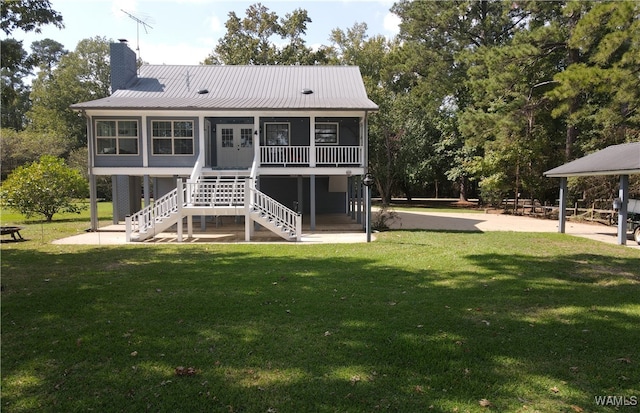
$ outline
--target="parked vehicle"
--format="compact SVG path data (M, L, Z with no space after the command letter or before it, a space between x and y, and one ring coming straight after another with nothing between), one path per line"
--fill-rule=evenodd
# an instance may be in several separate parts
M628 215L629 230L633 233L634 240L640 245L640 200L634 199L629 200L627 211Z

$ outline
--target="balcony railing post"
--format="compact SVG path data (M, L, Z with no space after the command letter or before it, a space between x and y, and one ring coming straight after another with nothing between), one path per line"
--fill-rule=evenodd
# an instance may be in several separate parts
M183 206L184 198L183 200L184 194L184 187L183 183L182 178L178 178L177 183L177 197L176 201L177 215L177 238L178 242L183 242L183 232L182 211Z
M126 238L126 242L130 242L131 241L132 225L132 219L130 215L127 215L125 218Z

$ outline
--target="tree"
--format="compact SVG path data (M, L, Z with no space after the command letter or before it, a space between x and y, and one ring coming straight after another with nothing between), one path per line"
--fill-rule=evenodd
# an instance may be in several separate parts
M640 140L640 35L640 5L637 1L595 2L576 24L568 40L569 46L577 51L583 58L555 76L554 79L559 85L548 93L557 103L553 113L556 117L568 117L570 123L583 132L579 137L577 154L588 153L613 144Z
M32 65L29 60L27 53L23 48L22 42L14 39L6 39L0 41L1 79L1 106L2 108L0 121L3 128L11 128L17 130L22 130L26 124L25 114L29 108L29 87L25 85L23 79L27 76L31 74Z
M225 25L227 32L209 56L205 59L204 64L253 65L273 65L312 64L325 63L327 59L327 52L324 48L314 51L306 46L303 37L307 29L307 23L311 23L306 10L297 9L281 18L260 3L248 7L246 11L246 17L241 19L233 12L229 12L229 17ZM274 37L289 41L284 47L278 47L274 42Z
M402 64L398 64L398 71L410 82L408 86L412 92L419 96L419 100L433 120L443 119L436 124L451 126L451 118L457 126L457 118L460 112L465 110L471 101L465 82L468 68L463 58L465 54L472 53L480 48L501 44L512 37L514 32L523 25L527 17L519 7L513 7L513 2L467 0L442 2L402 0L393 6L392 11L402 19L400 37L404 42L405 58ZM469 177L474 173L469 167L476 151L465 147L463 136L454 128L448 127L441 132L449 134L443 137L448 141L447 146L450 160L456 160L448 166L447 176L457 182L460 198L466 201L468 194Z
M60 212L79 213L80 207L72 201L79 197L86 197L88 190L87 183L78 170L68 168L62 159L51 156L42 156L39 162L35 162L27 166L19 167L3 182L0 192L0 200L4 206L14 209L28 217L42 215L49 223L52 219L53 215Z
M45 70L41 71L33 84L33 89L31 94L32 108L27 114L32 129L38 132L46 133L64 137L67 143L66 148L71 149L86 145L86 120L69 108L72 104L96 99L109 96L110 80L109 51L110 40L103 37L88 38L79 42L75 50L61 57L57 66L49 73Z
M62 15L51 8L51 3L47 0L7 0L0 3L0 16L1 18L0 27L8 36L14 29L20 29L26 32L30 31L41 32L40 27L47 24L52 24L60 29L64 27Z
M23 78L31 74L31 70L34 65L23 48L22 42L9 38L0 41L0 56L2 61L1 82L1 105L2 109L0 123L3 128L12 128L16 130L22 130L26 125L25 113L29 110L30 106L29 98L30 88L24 84ZM40 27L47 24L53 24L59 28L63 28L62 17L59 13L52 9L49 0L13 0L0 2L0 27L6 35L10 35L16 28L26 32L30 31L41 32Z
M60 156L69 151L64 138L50 133L42 132L36 132L31 129L19 131L9 128L2 128L0 131L1 140L0 151L1 176L3 180L13 170L18 167L34 161L45 155Z
M29 57L29 60L32 65L46 71L49 76L64 54L65 56L68 52L61 43L51 39L44 39L42 40L33 42L31 45L32 52Z

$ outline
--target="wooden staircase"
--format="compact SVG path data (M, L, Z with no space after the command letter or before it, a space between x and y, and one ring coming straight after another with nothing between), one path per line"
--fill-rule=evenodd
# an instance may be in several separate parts
M284 239L288 241L301 241L302 216L256 189L254 183L254 178L239 175L229 176L220 174L213 176L202 175L184 182L178 180L177 188L126 219L126 240L132 242L150 239L178 224L179 241L182 236L182 221L184 217L195 216L244 216L246 225L251 225L256 222ZM247 229L247 242L252 231Z

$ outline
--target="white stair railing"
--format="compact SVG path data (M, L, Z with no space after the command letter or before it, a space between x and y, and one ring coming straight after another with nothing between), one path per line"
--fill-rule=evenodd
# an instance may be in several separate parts
M302 229L302 215L287 207L265 194L254 188L251 188L251 206L253 213L256 213L264 222L269 223L286 235L295 236L296 240L300 242Z
M167 218L173 213L177 212L180 206L179 197L179 190L185 191L181 184L180 186L165 195L154 201L155 202L132 215L126 218L126 238L127 242L131 241L133 233L141 234L150 232L155 236L155 225L160 221Z

